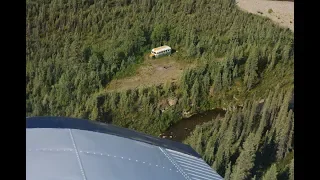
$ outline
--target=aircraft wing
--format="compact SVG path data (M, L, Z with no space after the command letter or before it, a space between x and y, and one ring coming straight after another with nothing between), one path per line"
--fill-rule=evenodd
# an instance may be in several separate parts
M208 165L190 146L169 140L151 136L131 130L114 126L109 124L104 124L93 121L72 118L56 117L31 117L26 119L26 180L45 180L49 179L80 180L183 180L217 180L224 179Z

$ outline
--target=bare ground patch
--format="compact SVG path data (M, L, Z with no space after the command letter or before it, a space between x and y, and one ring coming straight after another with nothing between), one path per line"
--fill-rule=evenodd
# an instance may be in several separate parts
M137 70L137 73L133 76L120 79L116 79L111 81L106 87L106 91L110 92L111 91L119 91L129 89L134 89L140 87L146 87L154 85L158 85L163 84L167 82L178 82L184 70L189 67L193 67L196 65L189 63L187 63L175 60L175 56L169 56L156 59L151 59L145 58L145 60L142 64Z
M294 2L284 1L280 1L260 0L236 0L237 4L238 5L240 9L247 11L251 13L256 14L263 16L268 17L275 22L281 26L286 27L294 31Z

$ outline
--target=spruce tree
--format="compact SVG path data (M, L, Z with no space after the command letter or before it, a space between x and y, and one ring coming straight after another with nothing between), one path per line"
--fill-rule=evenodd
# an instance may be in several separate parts
M196 79L192 87L191 92L191 101L193 110L194 110L198 107L199 97L199 84L198 79Z
M214 80L214 91L218 91L217 92L221 90L222 88L222 79L221 74L219 71L216 75L215 79Z
M244 180L251 176L251 172L250 172L254 165L255 155L255 151L256 145L254 139L255 134L251 133L250 134L244 143L243 146L242 150L239 156L236 161L235 167L232 168L233 170L231 177L232 180Z
M253 47L253 49L250 53L245 65L245 70L244 81L247 87L247 89L251 89L256 82L257 81L258 73L257 74L258 68L259 52L257 48L255 47Z
M283 158L287 151L289 145L290 147L290 144L288 144L290 136L290 129L292 125L292 115L293 113L291 109L287 117L284 117L283 124L281 126L281 130L278 135L278 142L277 153L277 157L279 160Z
M250 132L252 132L253 128L253 124L255 123L254 121L257 107L257 103L255 100L252 104L250 111L249 118L248 116L246 131L248 135Z
M203 82L202 88L200 89L202 89L202 93L201 93L203 98L208 96L208 94L210 86L210 80L209 73L206 73L204 76L202 83Z
M224 66L223 64L222 70L223 68L222 77L222 87L223 87L227 88L229 85L228 79L229 81L228 76L229 73L228 68L226 63Z
M229 180L230 179L231 171L232 171L231 168L231 160L228 164L224 177L225 180Z
M277 168L275 164L273 164L270 168L264 175L262 179L263 180L277 180Z
M294 159L292 159L289 167L289 180L294 180Z
M225 151L227 147L227 143L223 140L222 140L218 142L220 143L219 144L216 155L215 156L215 165L216 171L220 172L224 168L223 166L225 163L226 158L225 157Z
M288 144L287 142L288 147L288 150L292 150L294 147L294 115L293 113L289 119L289 123L291 124L290 131L288 139Z
M238 77L238 70L239 72L238 68L238 64L237 63L233 71L232 78L234 79Z

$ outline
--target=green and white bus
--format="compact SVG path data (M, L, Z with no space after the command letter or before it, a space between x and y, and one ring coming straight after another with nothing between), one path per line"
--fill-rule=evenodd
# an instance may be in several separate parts
M170 47L166 45L162 46L156 48L153 48L149 57L152 58L156 58L166 55L170 55L171 53L171 49L172 51L171 47Z

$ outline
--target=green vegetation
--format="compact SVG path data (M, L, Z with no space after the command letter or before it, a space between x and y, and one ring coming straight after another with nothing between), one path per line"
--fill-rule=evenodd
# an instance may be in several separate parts
M293 92L292 86L285 91L277 86L273 91L269 91L268 95L262 97L264 101L257 100L253 97L246 100L242 108L238 108L233 110L229 110L223 119L213 121L204 125L197 127L191 136L187 139L185 143L189 144L202 154L205 160L210 164L221 174L226 174L225 179L248 179L254 175L259 179L278 179L273 177L279 176L279 179L287 179L287 175L289 170L290 161L293 157L293 149L294 145L292 140L294 128L293 121L293 111L288 109L289 102ZM201 137L200 143L197 138ZM271 166L271 169L266 169Z
M272 9L268 9L268 13L272 13L274 11Z
M76 117L108 122L150 134L157 135L182 118L184 112L195 113L218 107L228 108L227 113L223 119L209 122L197 127L193 133L185 142L189 144L204 157L207 162L228 179L271 179L276 176L280 179L291 179L293 175L293 125L294 113L288 108L293 86L293 31L278 27L270 20L237 10L233 0L190 0L186 1L166 0L143 0L139 1L117 0L102 1L78 0L67 1L63 0L27 0L27 12L26 37L27 41L26 82L26 116L48 115ZM166 44L178 50L180 55L179 60L197 63L197 68L187 69L178 83L174 83L116 92L106 92L105 87L113 79L134 74L138 64L142 62L144 53L153 47ZM171 97L178 98L177 104L171 106L166 103Z

